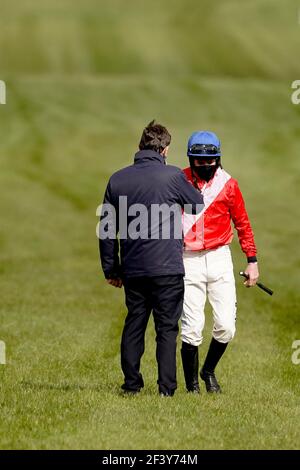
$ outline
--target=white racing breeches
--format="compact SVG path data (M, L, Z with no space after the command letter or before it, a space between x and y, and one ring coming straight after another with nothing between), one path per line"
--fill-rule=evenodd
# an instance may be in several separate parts
M236 309L236 293L231 254L229 246L226 245L214 250L196 251L184 251L185 280L185 292L182 317L181 322L181 337L184 342L197 346L201 344L203 338L202 334L205 323L205 318L204 309L207 297L212 307L214 323L212 335L218 341L222 343L227 343L234 337L235 331Z

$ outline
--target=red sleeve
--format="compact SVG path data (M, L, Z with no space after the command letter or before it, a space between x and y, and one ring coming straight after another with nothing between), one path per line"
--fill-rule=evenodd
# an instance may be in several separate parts
M231 190L229 208L232 220L237 231L240 245L242 250L246 255L248 257L256 256L257 251L255 245L254 236L249 219L245 206L243 197L236 180L233 180L234 184L232 185Z

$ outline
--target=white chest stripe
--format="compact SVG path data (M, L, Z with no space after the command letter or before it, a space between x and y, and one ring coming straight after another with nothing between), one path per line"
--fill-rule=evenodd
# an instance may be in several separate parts
M185 237L187 234L198 220L200 219L208 208L218 196L231 176L221 168L218 168L215 175L211 185L207 187L205 187L205 191L203 191L204 206L201 212L196 215L194 215L183 213L183 232Z

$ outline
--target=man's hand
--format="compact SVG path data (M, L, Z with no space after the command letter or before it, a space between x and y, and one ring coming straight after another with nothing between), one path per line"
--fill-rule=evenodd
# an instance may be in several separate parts
M107 279L108 284L109 284L117 288L121 288L123 285L122 279L120 278L116 278L114 279Z
M244 282L244 284L246 287L250 287L255 286L256 283L259 277L258 264L256 263L249 263L245 271L243 272L248 275L248 279Z

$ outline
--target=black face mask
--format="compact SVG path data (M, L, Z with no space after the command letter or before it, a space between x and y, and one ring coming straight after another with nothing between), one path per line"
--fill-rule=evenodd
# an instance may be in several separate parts
M198 175L200 179L204 180L207 182L211 179L212 179L218 167L217 163L214 165L207 165L197 166L193 165L192 170Z

